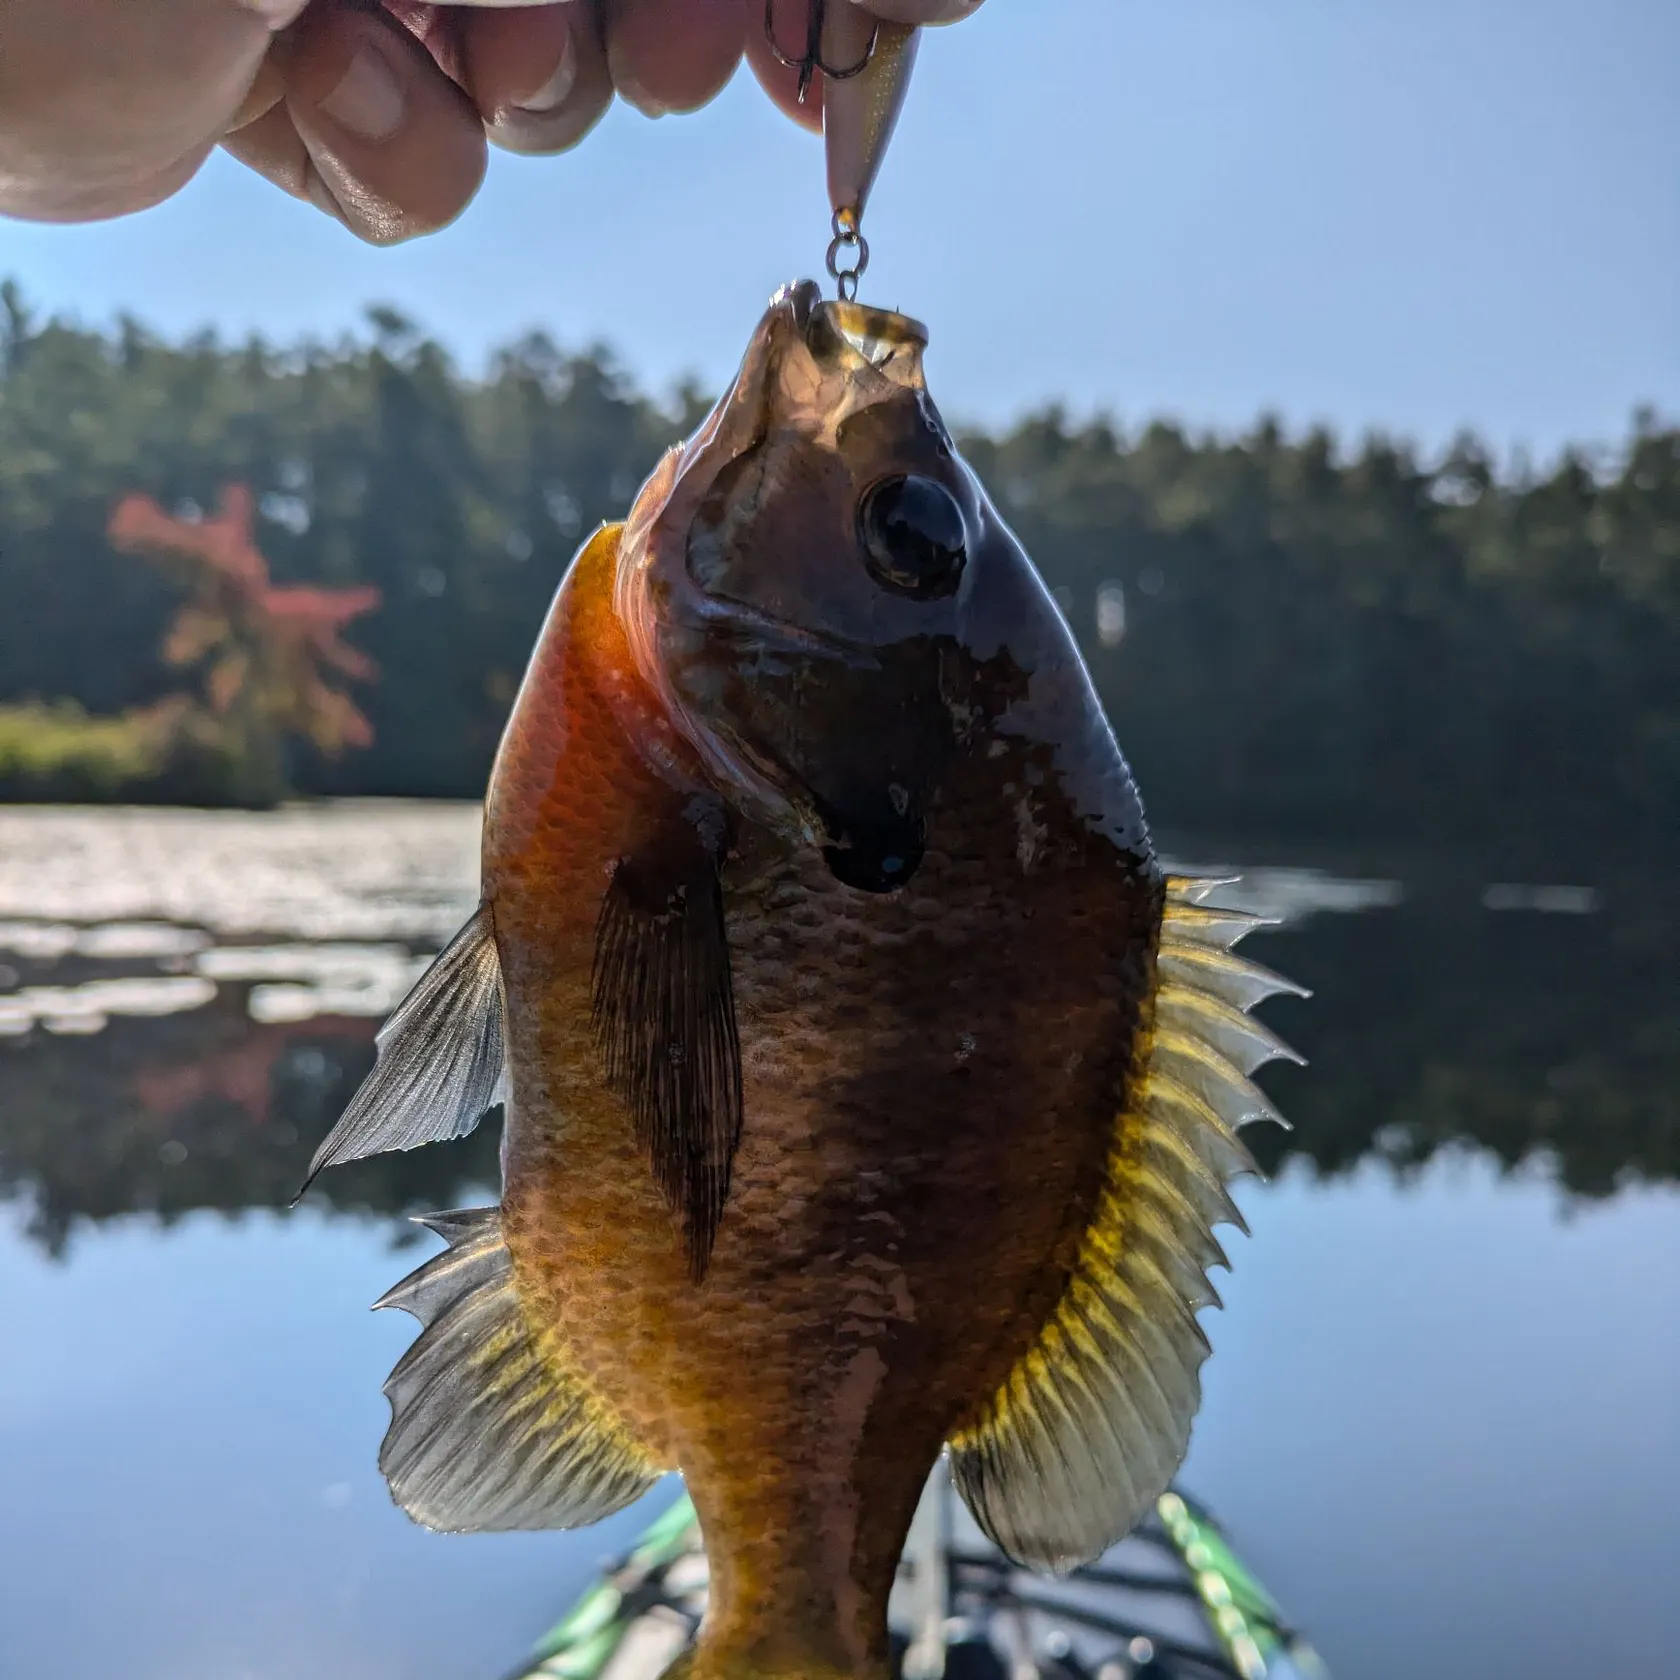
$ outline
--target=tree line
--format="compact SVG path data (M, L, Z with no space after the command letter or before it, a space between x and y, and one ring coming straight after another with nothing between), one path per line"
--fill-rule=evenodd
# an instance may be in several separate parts
M0 306L0 797L184 798L242 803L330 794L477 797L545 606L578 543L599 521L619 516L661 450L697 423L707 399L692 387L661 403L635 388L603 346L568 352L538 333L506 346L473 378L414 323L386 308L368 310L365 331L328 344L225 343L209 333L170 343L129 318L104 331L38 315L9 283ZM1241 438L1204 437L1162 422L1132 433L1048 408L998 435L963 434L959 442L1065 607L1158 829L1271 844L1473 848L1513 868L1587 871L1602 861L1670 857L1680 818L1680 431L1642 413L1614 453L1571 452L1544 469L1502 467L1470 436L1436 461L1381 436L1345 446L1323 431L1292 437L1267 420ZM343 631L367 679L348 687L369 739L325 749L304 732L258 764L224 737L172 781L123 719L152 719L182 690L180 619L193 594L183 575L112 541L113 512L136 496L179 524L213 519L231 485L249 489L265 585L379 602Z

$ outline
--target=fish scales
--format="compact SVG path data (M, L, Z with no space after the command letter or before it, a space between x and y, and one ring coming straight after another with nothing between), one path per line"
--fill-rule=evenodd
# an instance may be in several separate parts
M508 725L486 800L481 913L382 1039L380 1063L315 1165L468 1130L488 1103L483 1046L506 1044L501 1207L437 1222L451 1246L388 1296L426 1327L389 1386L394 1416L381 1461L399 1504L435 1528L562 1526L595 1518L680 1468L707 1538L712 1595L692 1670L704 1680L883 1675L887 1600L908 1524L934 1461L949 1444L956 1484L992 1537L1023 1562L1065 1569L1120 1537L1177 1468L1197 1401L1212 1222L1235 1213L1223 1186L1249 1164L1232 1128L1258 1110L1245 1076L1279 1041L1239 1030L1242 1011L1283 984L1228 953L1229 929L1156 864L1134 786L1066 627L1029 562L960 460L921 382L919 327L797 286L772 301L732 389L689 443L665 457L628 516L589 539L559 590ZM422 1101L427 1066L449 1075Z
M934 846L902 896L861 900L808 857L725 891L748 1114L724 1222L703 1283L693 1281L672 1238L670 1209L653 1188L613 1102L584 1106L527 1154L518 1059L505 1205L515 1267L564 1330L581 1368L664 1462L684 1467L707 1534L740 1537L714 1564L718 1622L782 1614L764 1584L789 1571L834 1585L870 1580L869 1599L850 1614L847 1672L885 1636L885 1601L904 1527L945 1433L1002 1382L1061 1294L1098 1193L1137 1004L1110 958L1136 940L1137 903L1068 906L1069 877L1048 873L1043 892L1001 904L984 860L941 853ZM917 939L923 893L961 946L965 985L951 986L948 948ZM789 994L783 963L819 980L805 997ZM548 1009L553 1033L567 1033L571 996ZM790 922L777 905L795 892L813 913ZM825 1550L821 1566L797 1562L800 1538ZM764 946L787 954L761 977L755 953ZM950 812L956 844L964 832L960 809ZM1109 968L1110 983L1073 983Z

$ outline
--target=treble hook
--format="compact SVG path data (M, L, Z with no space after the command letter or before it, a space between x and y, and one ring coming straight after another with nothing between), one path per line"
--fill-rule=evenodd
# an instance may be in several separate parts
M765 0L764 33L773 55L782 65L799 73L797 96L799 104L803 105L815 73L819 70L830 80L838 81L852 79L866 68L874 54L879 36L879 22L872 30L869 41L857 63L848 67L837 68L825 63L822 54L822 39L826 0L809 0L806 52L800 59L790 58L780 47L775 30L775 0Z

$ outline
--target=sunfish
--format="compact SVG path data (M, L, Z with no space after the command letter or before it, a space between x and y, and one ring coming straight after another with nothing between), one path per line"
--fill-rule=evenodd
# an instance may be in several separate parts
M563 1528L594 1522L679 1470L700 1516L710 1565L710 1608L690 1663L697 1680L815 1680L888 1674L887 1596L918 1498L942 1451L979 1526L1013 1559L1058 1572L1095 1557L1134 1526L1180 1465L1197 1405L1217 1222L1242 1223L1226 1184L1253 1166L1235 1131L1271 1109L1246 1076L1287 1049L1246 1011L1289 984L1230 954L1255 919L1206 904L1207 883L1167 876L1155 857L1138 794L1068 628L1032 564L960 456L923 383L921 326L799 284L771 300L732 386L689 442L665 455L627 516L589 538L562 580L501 742L485 806L481 907L384 1028L377 1065L310 1169L463 1134L505 1102L501 1205L427 1219L449 1246L384 1297L424 1326L385 1386L394 1414L379 1460L397 1504L425 1526L450 1531Z

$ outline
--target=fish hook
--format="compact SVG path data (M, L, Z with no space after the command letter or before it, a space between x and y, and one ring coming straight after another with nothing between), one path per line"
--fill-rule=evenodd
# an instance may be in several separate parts
M775 0L765 0L764 33L773 55L782 65L799 73L797 98L799 104L804 105L814 74L819 70L830 80L847 80L860 74L872 60L879 37L878 21L862 54L854 65L838 68L826 64L822 55L822 39L826 0L809 0L806 51L801 58L792 58L781 49L775 30Z

